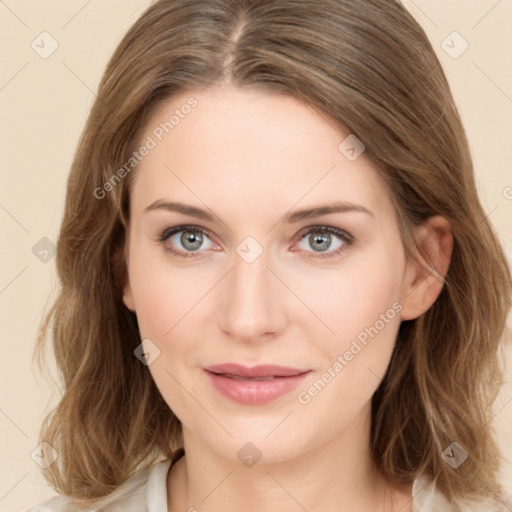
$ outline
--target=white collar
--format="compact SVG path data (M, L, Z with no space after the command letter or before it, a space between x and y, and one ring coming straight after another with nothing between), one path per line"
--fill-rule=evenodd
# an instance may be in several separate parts
M172 461L171 459L166 459L156 464L152 467L147 481L145 497L146 500L147 512L167 512L168 508L167 483L167 477ZM432 480L423 475L415 480L412 487L413 512L434 512L437 510L450 510L446 508L439 509L439 506L448 504L444 497L436 493L435 485Z
M147 512L168 512L167 493L167 475L173 459L169 458L154 465L151 469L146 486L146 502Z

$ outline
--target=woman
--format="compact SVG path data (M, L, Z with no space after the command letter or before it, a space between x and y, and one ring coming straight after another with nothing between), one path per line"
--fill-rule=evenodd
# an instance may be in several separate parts
M498 479L499 453L489 426L492 402L502 382L498 356L512 285L505 257L477 196L468 142L443 71L423 30L398 1L159 0L131 28L109 62L79 144L71 172L56 258L62 291L42 328L39 349L51 320L55 355L63 376L64 396L42 427L41 439L59 455L45 470L47 479L61 495L33 510L77 510L260 511L446 511L509 510L510 505Z

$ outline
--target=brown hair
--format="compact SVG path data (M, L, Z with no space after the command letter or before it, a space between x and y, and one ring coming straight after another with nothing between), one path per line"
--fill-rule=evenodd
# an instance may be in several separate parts
M498 474L500 456L490 426L492 405L502 383L499 348L511 299L511 276L503 251L477 196L468 141L444 73L425 32L397 0L161 0L152 4L126 34L109 62L76 151L69 178L64 215L58 242L56 264L62 289L42 326L36 349L39 357L49 330L63 386L63 397L42 425L40 439L55 447L60 457L44 473L50 484L60 493L81 498L102 497L116 488L137 470L171 454L182 445L181 424L161 396L147 368L133 354L141 341L135 316L121 301L120 279L125 271L122 253L129 220L129 192L134 170L115 182L102 199L96 194L131 157L146 119L162 102L178 93L227 84L289 94L309 104L357 136L366 146L365 154L377 164L393 198L408 258L418 256L413 228L436 214L450 220L454 238L452 258L441 294L431 308L418 319L402 322L389 368L372 401L372 452L375 465L391 483L410 483L421 473L427 473L450 500L502 495ZM442 452L455 440L470 453L468 459L454 471L442 458Z

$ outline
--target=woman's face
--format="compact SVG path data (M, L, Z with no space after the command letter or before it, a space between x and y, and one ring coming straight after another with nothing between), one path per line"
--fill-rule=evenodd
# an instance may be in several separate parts
M124 304L136 313L151 373L164 399L194 438L229 459L236 460L252 450L269 462L290 459L338 436L359 418L368 418L370 400L388 366L404 309L406 261L393 206L377 173L356 139L337 128L326 116L288 96L235 88L179 95L163 105L151 118L139 143L147 148L135 172L130 201L131 217L128 241L128 279L124 292ZM293 368L298 377L283 377L274 369L263 370L264 380L235 378L236 370L221 368L219 373L234 372L229 376L214 376L204 368L228 363L246 366L275 365Z

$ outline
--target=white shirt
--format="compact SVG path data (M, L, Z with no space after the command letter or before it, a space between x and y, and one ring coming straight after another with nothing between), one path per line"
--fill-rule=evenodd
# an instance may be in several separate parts
M103 512L167 512L167 477L171 464L171 459L166 459L136 473L113 492L106 497L92 501L88 507L79 506L69 497L58 495L26 511L27 512L95 512L99 510ZM450 512L454 510L441 493L436 491L434 484L430 479L423 476L414 481L412 490L413 512ZM464 512L497 512L511 510L507 508L499 509L492 509L484 503L467 504ZM200 512L200 504L196 504L188 509L193 511L195 507Z

